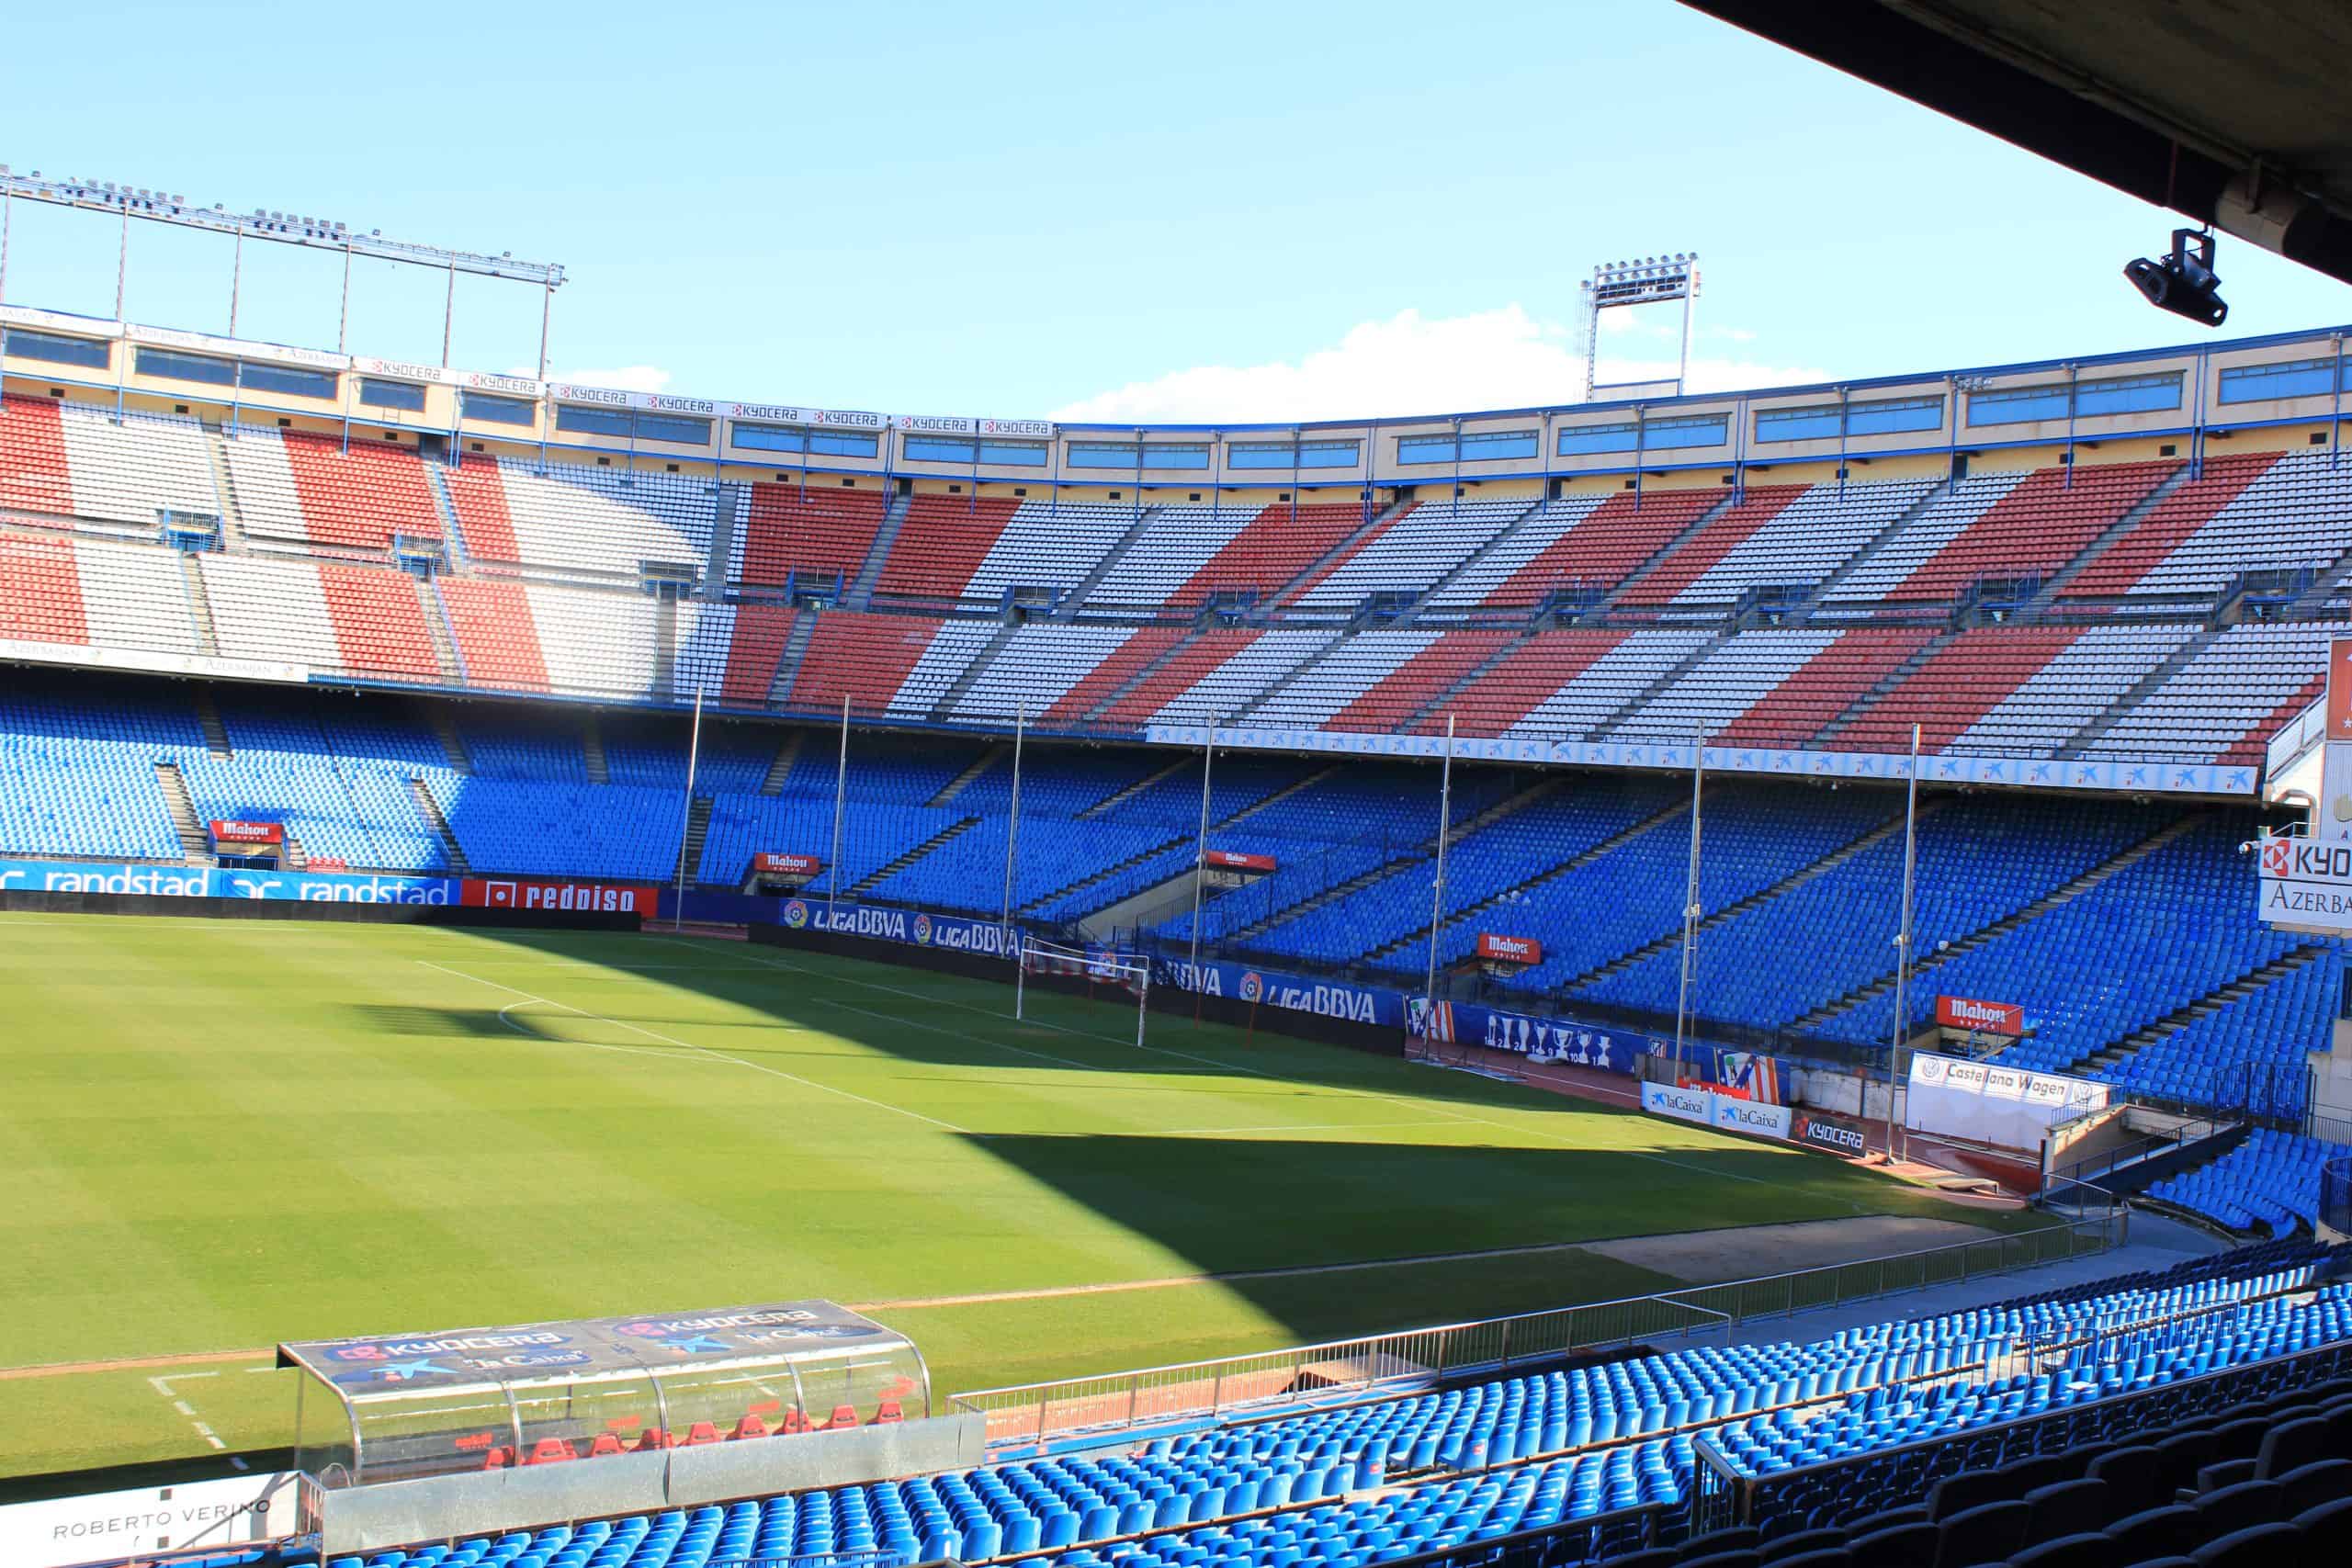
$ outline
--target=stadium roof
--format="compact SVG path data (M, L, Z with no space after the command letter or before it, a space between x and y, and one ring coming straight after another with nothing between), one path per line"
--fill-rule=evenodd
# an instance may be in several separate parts
M2159 0L1683 0L1687 4L1998 136L2142 198L2352 282L2352 98L2342 87L2352 72L2352 8L2339 0L2233 0L2225 6Z

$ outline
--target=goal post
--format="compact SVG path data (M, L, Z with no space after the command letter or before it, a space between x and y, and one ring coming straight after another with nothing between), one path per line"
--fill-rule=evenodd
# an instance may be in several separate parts
M1151 967L1147 957L1105 947L1079 947L1057 943L1023 931L1018 945L1014 1019L1025 1020L1026 981L1031 974L1085 982L1091 995L1098 985L1124 988L1135 997L1136 1008L1136 1043L1140 1047L1145 1043Z

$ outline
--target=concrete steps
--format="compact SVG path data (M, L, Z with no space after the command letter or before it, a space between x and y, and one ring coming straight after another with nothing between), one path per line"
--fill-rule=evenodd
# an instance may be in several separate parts
M472 868L450 827L439 803L424 778L411 778L411 790L420 814L437 836L449 866L461 874L469 874Z
M2207 1017L2267 984L2310 964L2324 954L2324 947L2312 942L2262 965L2062 1069L2072 1074L2111 1067L2203 1017Z
M851 897L860 896L942 845L959 836L978 824L979 818L972 816L961 818L938 831L850 886L846 891Z
M213 860L209 834L197 814L191 797L176 763L160 761L154 764L155 777L186 858L192 863L211 863Z
M792 728L784 733L760 789L762 795L780 796L784 784L796 763L809 732Z

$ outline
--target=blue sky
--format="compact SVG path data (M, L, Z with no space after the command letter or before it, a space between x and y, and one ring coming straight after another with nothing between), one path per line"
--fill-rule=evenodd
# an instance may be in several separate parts
M404 238L563 262L552 353L557 375L718 397L936 412L1122 418L1321 417L1567 400L1580 389L1572 334L1577 280L1599 260L1689 248L1704 258L1694 386L1713 388L1932 369L2188 341L2199 329L2143 306L2119 276L2124 259L2164 246L2171 216L1665 0L1610 4L815 6L397 7L85 5L15 16L0 162L177 191L201 202L304 211ZM116 236L103 221L17 205L7 299L110 314ZM227 243L135 225L127 312L135 320L218 332L227 326ZM2343 287L2225 238L2221 261L2233 335L2352 320ZM338 273L325 257L248 247L242 333L332 347ZM391 357L439 357L441 279L374 265L356 275L351 346ZM460 281L454 361L506 369L535 358L538 302L526 289ZM1627 369L1664 351L1663 336L1639 329L1603 341Z

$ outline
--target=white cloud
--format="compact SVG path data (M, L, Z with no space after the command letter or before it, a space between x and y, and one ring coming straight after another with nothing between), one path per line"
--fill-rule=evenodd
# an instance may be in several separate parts
M1055 418L1075 422L1260 422L1393 416L1559 404L1581 398L1585 364L1571 328L1537 319L1515 304L1495 310L1431 321L1414 310L1351 328L1334 346L1314 350L1296 362L1190 367L1080 400L1053 412ZM1720 356L1693 356L1688 383L1693 391L1787 384L1828 378L1816 367L1774 366ZM1670 349L1645 344L1646 357L1603 352L1598 377L1604 383L1661 378L1675 370Z
M649 393L665 392L673 379L672 373L657 367L639 365L628 367L552 371L548 379L585 387ZM524 378L533 378L537 375L535 367L523 367L509 370L508 374Z

